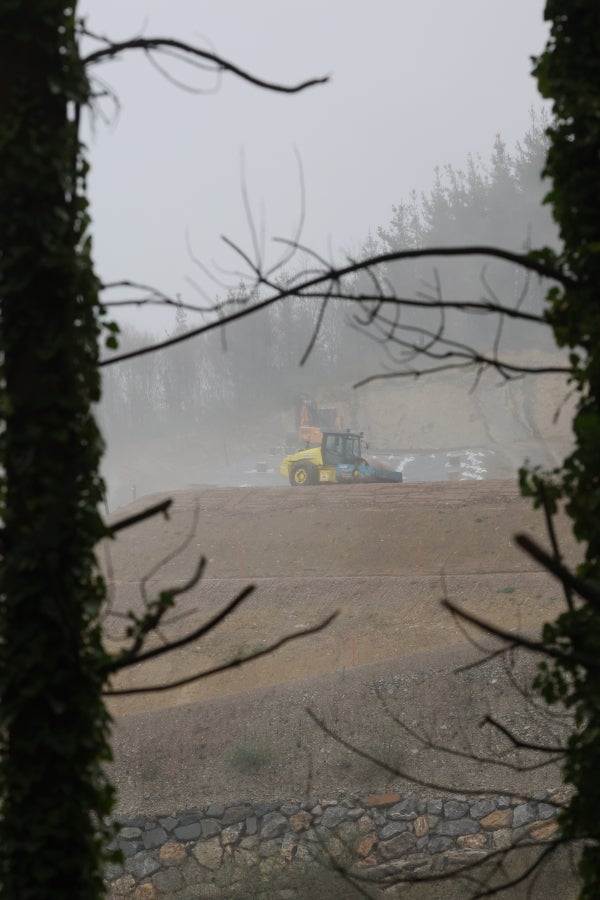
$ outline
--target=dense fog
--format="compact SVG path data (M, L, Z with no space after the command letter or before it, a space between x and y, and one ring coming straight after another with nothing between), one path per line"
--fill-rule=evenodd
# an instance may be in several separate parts
M295 403L301 395L313 397L319 405L340 407L346 426L376 432L368 436L384 447L453 449L475 439L474 434L449 433L439 426L429 441L420 427L409 433L386 433L385 411L378 417L370 415L352 387L357 380L389 371L408 371L436 366L442 357L407 357L405 342L423 347L442 326L445 343L435 345L438 353L466 344L489 356L497 349L505 358L516 362L555 355L548 328L505 320L499 328L498 316L455 311L441 318L438 310L398 309L395 304L384 304L374 322L367 324L366 307L331 298L326 307L315 344L305 365L299 366L316 324L320 303L294 296L225 327L163 351L106 367L100 417L108 447L106 467L110 503L120 505L142 493L205 483L239 483L227 468L268 457L274 467L295 427ZM423 246L487 244L517 251L544 245L556 246L556 231L548 209L542 205L545 188L540 176L546 147L544 116L533 112L529 129L517 145L509 149L498 135L487 160L468 156L461 170L448 166L435 172L430 189L395 200L391 220L368 232L359 251L347 251L352 258L366 258L384 252ZM361 274L344 285L358 294L374 292L375 277L387 296L489 301L540 313L547 285L508 263L476 259L407 261L378 268L374 274ZM409 402L405 380L386 381L389 408L408 403L422 408L439 398L439 382L421 379L417 396L412 382ZM472 391L473 375L447 373L443 383L454 383L460 397L457 415L465 421L492 414L495 400L482 411L481 399ZM248 276L224 294L215 292L214 304L227 300L250 307L263 298ZM182 333L203 321L184 307L199 302L192 289L174 312L169 334ZM120 352L151 344L166 336L125 325L120 336ZM309 255L297 256L276 276L283 285L315 265ZM513 401L523 409L532 403L530 384L511 385ZM489 446L513 441L512 428L492 436L487 426ZM532 438L538 426L531 416ZM430 415L440 423L434 407Z

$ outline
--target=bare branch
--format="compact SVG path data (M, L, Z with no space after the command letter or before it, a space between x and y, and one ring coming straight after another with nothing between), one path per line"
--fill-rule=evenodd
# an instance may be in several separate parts
M358 747L336 732L310 708L306 707L307 714L317 726L328 736L341 746L365 760L371 763L394 777L405 779L418 786L448 792L453 792L457 786L427 780L420 778L414 774L398 768L390 764L371 753ZM476 796L481 796L481 789L472 789L461 787L461 793ZM495 789L489 789L491 793L502 795L506 793L506 787ZM524 799L533 800L536 798L522 795Z
M600 660L574 652L564 652L544 643L527 638L523 635L516 635L503 629L460 608L445 597L441 604L453 614L483 630L488 631L492 634L508 642L528 649L536 653L573 664L578 664L586 667L594 671L600 670Z
M215 628L238 607L240 606L255 589L254 585L249 585L243 590L225 607L197 629L180 639L172 641L142 653L137 652L139 647L135 645L107 666L105 670L108 673L113 673L135 664L160 656L187 645L192 642L199 639ZM193 576L188 583L176 591L180 594L194 587L201 577L205 562L203 558Z
M119 520L116 523L106 526L113 534L130 527L156 515L163 514L166 519L168 519L168 512L173 502L170 498L166 500L147 508L140 512Z
M146 38L138 37L126 41L110 43L82 58L83 65L93 65L113 59L130 51L142 51L146 53L157 52L163 52L168 49L180 51L191 60L204 60L212 65L213 71L224 71L229 72L258 87L271 91L289 94L297 93L314 86L328 82L329 78L325 77L306 80L295 85L285 85L259 78L219 55L188 43L171 38L163 37Z
M533 771L553 764L559 760L556 755L543 761L524 765L493 757L485 756L469 751L461 750L438 743L427 736L414 729L392 712L385 697L377 690L377 696L389 718L403 731L427 749L443 753L456 758L467 759L475 763L479 763L506 768L518 772L524 772ZM536 749L564 756L565 748L548 748L531 745L527 749ZM485 717L482 724L486 722L489 717ZM527 747L523 743L523 748Z
M108 696L127 696L135 694L152 693L166 691L192 683L214 675L240 667L251 661L270 654L286 644L306 636L318 633L328 626L340 614L336 611L316 625L299 631L293 634L286 635L262 650L249 654L240 656L212 668L181 679L164 684L126 689L107 690L103 693ZM168 647L157 648L164 652L174 648L175 644ZM195 638L188 637L181 640L188 642ZM177 642L177 646L182 646L182 642Z
M556 746L542 745L522 740L514 735L508 728L489 715L483 718L481 725L489 724L509 739L516 748L530 750L538 752L549 753L563 755L567 752L567 748L563 746Z
M240 255L256 278L256 285L266 285L274 291L269 297L191 330L137 350L115 355L100 362L100 366L110 365L163 349L238 320L268 307L288 297L309 295L313 288L323 287L323 292L319 294L320 299L327 295L332 283L351 275L385 263L421 257L459 257L480 255L495 257L512 262L546 277L568 284L570 280L556 269L526 254L519 254L493 247L476 246L425 248L414 250L396 251L379 255L338 268L333 267L285 288L276 288L244 251L228 238L224 238L225 243ZM568 366L523 367L501 362L475 353L470 362L493 366L499 370L534 373L558 373L567 374L570 370ZM477 304L473 301L465 304L465 308L474 308ZM449 367L443 366L433 371L443 371ZM347 300L356 299L348 293ZM483 304L486 311L490 305Z
M179 556L188 548L194 537L198 521L199 515L198 504L195 502L192 519L188 529L187 533L180 543L156 562L143 577L140 583L140 592L145 605L148 606L149 602L147 594L147 586L149 582L161 569ZM166 589L172 596L178 596L185 591L180 588ZM204 566L203 559L201 556L200 565Z
M528 554L541 564L568 588L588 602L596 609L600 611L600 592L590 585L583 582L578 578L565 566L559 561L548 554L532 539L527 535L518 533L515 537L516 543Z
M515 373L521 376L525 374L568 374L572 370L566 366L528 366L506 363L474 352L472 357L463 362L457 363L448 363L430 367L420 370L408 370L400 372L385 372L370 376L360 380L353 385L357 388L376 381L401 378L416 378L427 375L450 371L471 369L475 366L485 366L498 370L502 375L505 371ZM454 356L459 354L447 354Z

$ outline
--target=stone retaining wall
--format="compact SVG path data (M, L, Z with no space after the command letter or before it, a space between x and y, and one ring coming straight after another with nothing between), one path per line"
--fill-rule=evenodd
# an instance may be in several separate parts
M300 802L241 802L225 805L213 803L203 808L156 816L140 815L120 820L112 847L123 852L123 864L108 866L109 897L148 900L159 898L241 897L261 894L260 884L269 883L272 896L300 896L285 886L295 870L334 858L375 884L392 875L416 878L484 858L488 853L518 844L548 841L557 836L556 814L569 797L565 788L536 799L504 796L467 797L462 795L424 799L412 794L387 793L333 800L307 799Z

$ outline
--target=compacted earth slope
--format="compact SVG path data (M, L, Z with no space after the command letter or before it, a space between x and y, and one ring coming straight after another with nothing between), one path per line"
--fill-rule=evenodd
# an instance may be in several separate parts
M127 531L101 553L110 583L112 612L106 625L114 636L122 625L121 612L142 609L143 598L187 581L201 554L208 560L202 581L178 600L176 616L160 637L173 639L195 629L250 583L255 590L240 608L207 637L122 674L114 688L158 686L210 669L229 659L258 652L285 635L298 634L337 610L339 616L322 632L287 643L275 653L241 667L170 690L135 694L110 701L115 721L115 772L122 810L172 809L239 797L296 797L308 790L317 795L382 786L390 776L326 736L307 715L307 706L341 735L413 776L459 788L466 777L481 790L506 784L506 768L482 767L456 754L441 758L435 744L473 750L483 756L508 750L498 735L477 726L490 710L529 737L545 737L556 726L535 715L517 688L531 678L535 661L519 656L510 672L501 656L473 668L469 665L495 647L490 634L466 630L442 608L444 595L507 631L533 631L563 608L560 588L514 545L514 534L522 530L545 542L544 520L508 481L428 484L320 486L301 488L209 488L175 493L170 520L151 519ZM556 523L562 547L571 561L578 556L565 521ZM558 784L558 773L543 769L537 789ZM139 500L114 518L139 510L160 498L156 495ZM517 776L511 775L510 789L518 790Z

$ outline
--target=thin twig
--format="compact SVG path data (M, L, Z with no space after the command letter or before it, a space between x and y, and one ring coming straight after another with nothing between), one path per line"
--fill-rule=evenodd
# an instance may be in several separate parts
M306 636L318 633L327 627L340 614L336 611L315 626L309 627L293 634L289 634L274 642L264 649L244 656L237 657L227 662L187 677L164 684L126 689L107 690L103 693L108 696L127 696L136 694L153 693L165 691L184 686L211 676L240 667L253 660L269 655L286 644ZM166 648L158 648L164 651Z
M127 517L107 526L110 532L114 534L130 527L156 515L163 514L166 519L168 519L168 512L173 502L171 498L168 499L145 509L140 512Z
M445 597L441 604L453 614L483 630L488 631L492 634L510 643L527 648L536 653L566 662L578 664L595 671L600 670L600 661L592 657L573 652L569 653L561 651L547 644L529 639L522 634L518 635L507 631L460 608Z
M121 655L105 668L105 672L110 674L121 670L127 667L141 663L181 648L202 637L214 629L237 608L242 604L255 589L254 585L249 585L240 592L233 600L201 626L180 639L174 640L140 654L135 646ZM194 576L187 584L179 589L177 593L182 593L192 588L200 579L203 569L199 567Z

